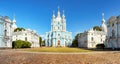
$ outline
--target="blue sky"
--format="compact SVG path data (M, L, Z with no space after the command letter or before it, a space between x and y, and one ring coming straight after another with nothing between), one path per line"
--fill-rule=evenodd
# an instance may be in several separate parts
M57 14L57 7L59 6L62 13L62 9L63 10L65 11L65 15L67 20L67 31L71 31L73 36L74 37L76 33L82 32L91 28L94 26L98 25L99 27L101 24L101 15L104 11L105 15L105 20L107 20L111 17L109 16L116 16L120 15L120 0L0 0L0 15L7 16L9 16L12 20L14 14L16 15L17 25L19 27L30 28L35 30L41 35L45 35L45 31L46 32L50 31L50 27L52 15L53 9Z

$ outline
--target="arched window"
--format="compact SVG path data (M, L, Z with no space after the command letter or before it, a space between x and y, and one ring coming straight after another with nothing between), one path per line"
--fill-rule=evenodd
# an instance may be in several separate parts
M60 36L60 34L57 35Z
M60 34L58 34L58 38L60 38Z
M112 24L112 27L114 27L114 24Z
M5 42L5 46L7 46L7 42Z
M5 27L7 24L8 23L5 23Z
M58 21L58 26L60 24Z
M115 32L116 31L112 30L112 36L115 36Z
M92 36L91 39L92 42L94 40Z
M5 33L5 37L7 34L7 30L5 28L5 32L4 30Z
M58 26L58 31L60 29Z
M25 41L27 41L27 37L25 37Z

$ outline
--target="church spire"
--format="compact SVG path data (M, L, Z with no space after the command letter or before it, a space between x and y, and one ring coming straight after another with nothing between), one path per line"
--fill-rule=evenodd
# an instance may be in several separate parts
M13 23L16 23L16 16L14 14Z
M65 18L64 11L63 9L63 13L62 18Z
M106 22L105 21L104 17L104 13L102 13L102 23Z
M13 21L12 28L15 29L17 28L16 21L16 16L14 15Z
M107 35L107 26L105 24L104 13L102 13L102 26L101 24L102 31L106 33Z
M58 17L60 17L60 9L58 5Z
M53 16L51 17L55 18L55 15L53 10Z

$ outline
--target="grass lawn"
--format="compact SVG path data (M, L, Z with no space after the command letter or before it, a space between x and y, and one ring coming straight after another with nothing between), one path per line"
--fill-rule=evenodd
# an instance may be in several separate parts
M24 51L37 52L90 52L92 50L87 50L79 48L74 48L62 47L44 47L42 48L36 48L24 49Z

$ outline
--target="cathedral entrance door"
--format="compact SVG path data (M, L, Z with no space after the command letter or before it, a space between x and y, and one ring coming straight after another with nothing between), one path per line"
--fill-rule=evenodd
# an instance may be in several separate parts
M60 46L60 40L58 40L58 46Z

